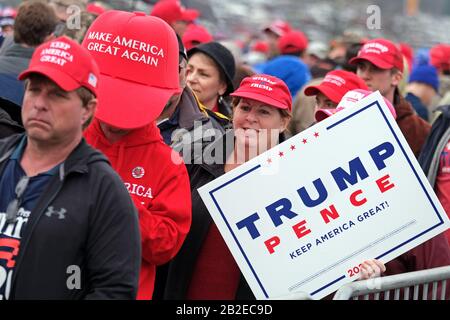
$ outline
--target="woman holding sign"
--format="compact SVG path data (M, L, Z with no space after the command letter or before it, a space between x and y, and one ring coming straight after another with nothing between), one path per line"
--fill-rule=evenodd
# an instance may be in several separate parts
M195 165L188 166L191 181L193 210L192 225L186 240L178 254L167 266L167 275L159 275L157 290L157 296L166 299L185 299L194 300L201 299L214 300L255 299L220 233L197 192L198 188L266 151L284 140L284 134L291 118L292 99L288 88L283 81L275 77L267 75L254 75L243 80L239 88L232 94L233 116L233 129L205 148L201 161L194 161ZM364 262L361 267L362 278L367 278L378 275L385 270L384 265L376 260Z

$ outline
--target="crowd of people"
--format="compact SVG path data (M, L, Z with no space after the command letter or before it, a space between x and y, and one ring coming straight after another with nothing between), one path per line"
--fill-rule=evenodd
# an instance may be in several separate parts
M381 38L368 39L346 34L328 44L314 41L285 21L275 20L262 27L260 33L245 43L215 38L198 20L201 11L183 7L178 0L159 0L148 13L113 10L97 3L86 4L82 0L29 1L0 13L1 36L0 41L0 299L188 299L255 299L252 292L201 198L197 189L340 110L340 104L349 92L357 92L364 96L379 90L446 212L450 215L450 44L438 44L419 57L409 45ZM361 278L365 279L450 265L450 234L447 230L385 264L375 259L361 262ZM70 25L68 9L71 4L81 8L79 26ZM69 287L67 279L74 265L81 269L79 282Z

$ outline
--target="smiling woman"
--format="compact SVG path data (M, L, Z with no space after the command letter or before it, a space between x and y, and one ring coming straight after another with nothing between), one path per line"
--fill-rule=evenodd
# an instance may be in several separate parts
M206 208L199 196L197 189L202 186L279 143L279 138L285 130L291 118L291 111L292 99L288 88L283 81L275 77L267 75L257 75L243 79L238 89L233 94L233 131L229 132L209 145L207 149L212 149L225 156L212 163L206 160L201 164L188 165L191 181L193 213L192 226L183 246L173 260L167 266L167 274L165 279L160 278L159 282L164 284L159 288L165 291L154 293L166 299L214 299L231 300L242 298L255 298L242 276L236 263ZM227 142L232 142L233 147L229 148Z

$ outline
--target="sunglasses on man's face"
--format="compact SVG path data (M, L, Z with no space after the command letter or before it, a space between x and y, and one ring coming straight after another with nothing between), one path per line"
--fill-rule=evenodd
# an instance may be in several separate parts
M6 211L6 220L8 224L16 222L19 209L23 199L23 195L28 185L29 181L29 177L27 176L23 176L19 181L16 186L15 191L15 199L12 200L9 204Z

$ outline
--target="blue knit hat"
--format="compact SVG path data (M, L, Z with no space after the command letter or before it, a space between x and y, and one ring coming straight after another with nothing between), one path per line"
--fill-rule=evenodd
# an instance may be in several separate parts
M439 91L439 80L437 70L434 66L428 65L416 65L413 69L410 75L409 79L409 83L413 82L417 82L427 84L434 88L438 93Z

